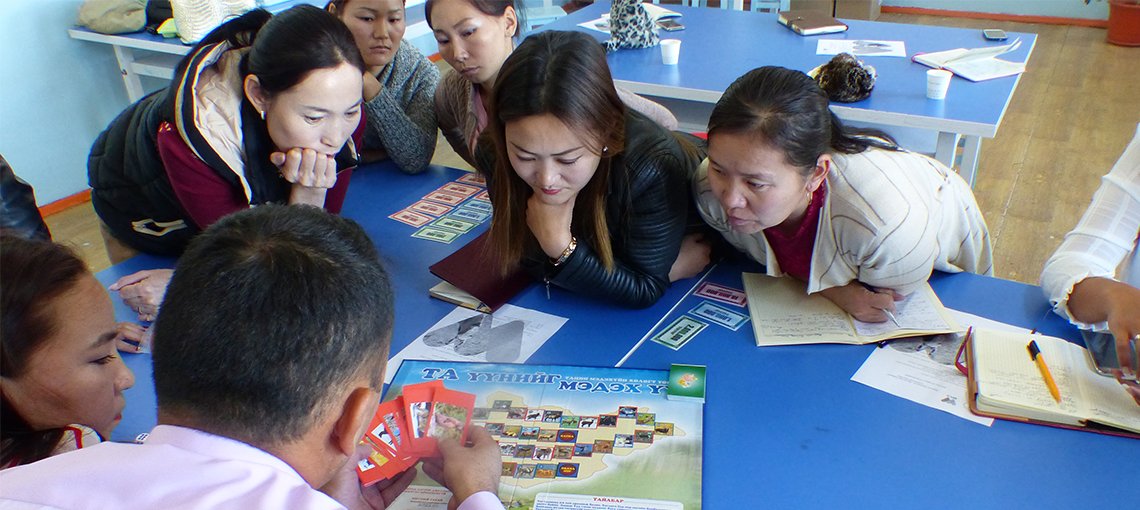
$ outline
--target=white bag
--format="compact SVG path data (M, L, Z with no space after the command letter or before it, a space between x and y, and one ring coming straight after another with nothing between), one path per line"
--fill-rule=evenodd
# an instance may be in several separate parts
M184 43L191 44L197 43L214 29L230 19L241 15L259 6L256 0L171 0L173 15L179 36Z

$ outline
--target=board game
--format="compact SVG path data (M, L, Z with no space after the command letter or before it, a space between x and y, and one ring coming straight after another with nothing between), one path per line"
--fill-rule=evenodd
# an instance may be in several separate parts
M403 387L434 381L450 391L475 395L470 424L484 426L500 444L503 466L499 495L506 508L543 509L665 510L697 509L701 508L703 403L673 401L666 398L669 371L536 365L498 364L405 360L384 397L385 402L403 398ZM413 484L390 508L446 508L448 493L421 473Z

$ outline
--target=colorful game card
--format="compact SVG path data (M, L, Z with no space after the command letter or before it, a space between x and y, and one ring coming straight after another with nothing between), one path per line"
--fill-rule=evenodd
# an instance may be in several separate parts
M674 350L679 350L708 325L686 316L682 316L677 319L667 328L650 339Z
M460 207L462 209L471 209L476 211L491 214L493 209L490 203L485 201L477 200L474 200L463 203Z
M424 200L420 200L406 209L434 216L442 216L453 210L455 208L449 206L443 205L437 203Z
M434 241L449 244L462 234L457 232L428 226L421 229L413 234L412 237Z
M724 286L709 282L706 282L699 287L694 295L705 297L717 301L737 306L743 307L747 305L747 299L744 291Z
M403 432L398 419L398 414L402 409L403 404L401 397L381 404L380 405L366 433L366 438L376 446L386 450L397 458L404 438L401 436Z
M424 199L441 203L448 205L454 206L464 201L467 197L444 192L437 190L424 197Z
M692 315L705 319L734 331L738 330L741 326L749 321L748 315L741 314L713 304L708 301L704 301L689 312Z
M431 224L434 226L456 231L462 234L468 232L477 226L478 223L457 218L453 215L440 218Z
M484 178L477 173L468 173L455 180L458 182L469 184L482 187L486 187L486 182Z
M485 190L478 194L474 197L476 200L479 200L487 202L491 202L488 192Z
M439 188L438 191L449 193L462 196L465 198L472 196L484 190L480 187L463 184L453 182L445 185Z
M437 440L444 439L454 439L461 445L466 444L466 438L470 423L472 409L474 408L475 398L473 394L450 390L443 388L437 388L434 392L433 400L427 433L427 437ZM438 449L435 450L431 456L438 456Z
M388 217L395 220L415 227L419 227L431 222L433 218L424 214L405 209L391 215Z
M449 216L474 222L478 224L483 222L491 217L491 214L487 212L481 212L475 209L461 207L455 211Z
M407 469L408 466L403 464L400 460L388 456L370 442L362 441L362 444L367 444L373 447L373 452L367 457L358 462L357 467L358 475L363 486L367 487L385 479L391 478Z
M699 402L703 403L705 399L705 391L706 367L702 365L691 365L673 364L670 370L668 383L667 396L668 400Z
M408 429L405 437L408 439L405 451L410 454L419 457L427 457L436 451L436 440L428 435L433 399L435 390L444 387L442 381L435 380L427 382L404 386L402 394Z

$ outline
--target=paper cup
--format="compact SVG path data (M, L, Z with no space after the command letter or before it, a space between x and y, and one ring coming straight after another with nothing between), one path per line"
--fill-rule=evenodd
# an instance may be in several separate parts
M939 100L945 99L951 79L953 74L947 70L934 69L927 71L927 98Z
M679 60L679 54L681 41L677 39L662 39L660 43L663 64L668 65L676 65Z

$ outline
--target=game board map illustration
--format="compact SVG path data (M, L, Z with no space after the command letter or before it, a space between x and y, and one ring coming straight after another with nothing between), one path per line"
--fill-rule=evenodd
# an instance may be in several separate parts
M703 403L673 401L666 398L670 371L538 365L527 365L405 360L390 385L385 402L404 397L404 387L441 382L447 390L475 394L470 424L484 426L500 444L503 466L499 496L506 508L536 509L663 510L697 509L701 507ZM389 508L447 508L448 492L420 473L409 492L397 499Z

